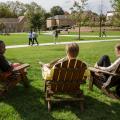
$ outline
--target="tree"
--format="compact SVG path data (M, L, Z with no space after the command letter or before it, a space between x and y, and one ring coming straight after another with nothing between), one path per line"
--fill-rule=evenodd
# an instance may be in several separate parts
M115 9L114 15L111 20L111 23L115 26L120 26L120 0L115 0L113 1L113 5L114 11Z
M0 3L0 17L11 18L9 17L13 18L11 17L17 17L23 15L24 15L24 13L26 10L25 5L23 3L16 1L17 2L10 1L5 2L7 3L1 2Z
M75 0L73 7L71 9L71 17L76 23L79 28L79 38L78 38L80 41L80 35L81 31L80 33L81 27L81 26L85 24L86 21L88 21L88 16L86 15L84 15L84 11L87 0L80 0L80 2L76 2Z
M0 2L0 18L4 17L4 18L17 17L14 15L13 14L10 10L8 6L7 7L6 3Z
M17 1L13 2L15 1L8 1L6 4L10 10L13 15L18 16L24 15L25 11L26 11L26 7L25 6L22 2Z
M53 7L52 7L50 11L51 11L51 15L53 16L58 15L63 15L64 14L64 10L59 6L55 6Z
M26 14L25 14L29 22L30 29L39 30L39 32L45 20L45 10L40 6L36 3L34 2L30 3L32 4L27 4L25 5L27 9Z
M98 14L91 11L90 13L89 11L89 21L88 26L92 27L91 28L91 29L94 27L99 25L99 21L98 23L99 19L99 15ZM93 31L94 30L92 30L92 31Z

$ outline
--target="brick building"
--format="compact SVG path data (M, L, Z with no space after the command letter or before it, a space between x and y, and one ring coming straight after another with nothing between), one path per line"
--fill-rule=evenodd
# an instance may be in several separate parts
M4 32L21 32L28 31L28 24L26 18L24 16L20 16L17 18L0 18L0 23L4 24L5 28L1 31Z
M72 26L76 23L74 21L70 19L69 15L58 15L48 18L46 24L47 22L47 28L60 27L61 27L64 26L62 27L67 26Z

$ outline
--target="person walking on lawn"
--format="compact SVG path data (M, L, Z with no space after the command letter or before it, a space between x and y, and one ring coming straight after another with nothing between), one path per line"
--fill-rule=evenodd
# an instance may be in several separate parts
M34 45L34 40L37 44L38 46L39 44L37 40L38 35L35 31L32 33L33 43Z
M32 41L33 37L33 34L31 30L28 34L29 43L27 44L32 45L33 45L33 39Z

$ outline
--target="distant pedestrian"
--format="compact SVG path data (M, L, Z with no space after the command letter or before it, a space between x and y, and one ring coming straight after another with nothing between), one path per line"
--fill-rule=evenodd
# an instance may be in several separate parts
M104 37L105 36L106 38L106 30L104 28L102 32L102 37Z
M33 45L32 35L32 31L31 30L28 34L29 41L29 45Z
M58 39L58 35L59 33L57 29L53 32L54 40L54 41L56 45L56 40Z
M38 35L35 31L32 33L33 43L34 45L34 40L37 44L38 46L39 44L37 40L38 36Z

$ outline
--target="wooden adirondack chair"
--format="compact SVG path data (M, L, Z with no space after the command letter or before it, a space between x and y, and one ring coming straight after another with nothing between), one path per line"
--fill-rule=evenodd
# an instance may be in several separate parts
M89 83L89 89L92 90L93 90L93 85L97 86L98 88L102 90L103 93L110 97L115 99L118 98L111 89L112 87L116 87L118 89L119 86L120 88L120 64L117 69L116 67L116 71L113 73L108 72L94 68L90 67L89 69L91 73L91 75ZM101 73L109 76L106 82L103 82L98 74L95 73Z
M73 59L69 61L67 60L61 63L56 64L55 67L54 72L53 79L50 81L45 80L45 90L46 98L45 96L48 106L48 111L52 110L51 109L51 102L54 101L79 101L80 103L80 107L82 112L84 108L83 102L84 104L84 96L82 90L80 89L80 85L84 83L85 83L84 75L85 71L87 68L86 64L80 61L80 60ZM71 98L66 98L56 95L60 95L61 93L64 94L70 95L73 97Z
M26 71L22 71L25 69L29 67L31 65L27 64L23 64L19 66L14 69L10 75L7 75L3 73L0 73L0 88L1 86L0 91L0 95L1 95L6 92L11 88L15 86L16 86L17 83L21 83L26 87L30 86L29 85L27 76L27 72Z

